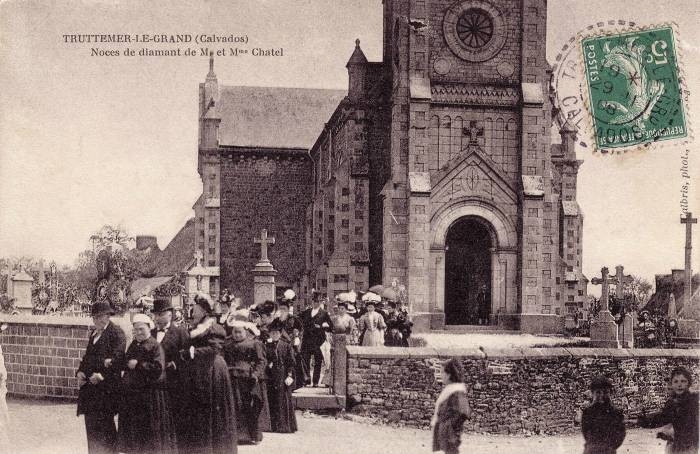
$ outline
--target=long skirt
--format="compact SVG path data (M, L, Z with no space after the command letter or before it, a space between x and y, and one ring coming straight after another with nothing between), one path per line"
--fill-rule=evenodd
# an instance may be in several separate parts
M363 337L362 346L384 346L384 334L382 330L366 330Z
M297 424L292 397L291 389L282 382L275 386L270 379L267 386L267 392L269 399L272 431L278 433L292 433L297 431Z
M262 439L262 431L260 425L261 414L263 407L263 395L260 383L251 378L231 376L233 396L237 417L237 426L238 444L244 444L254 442L260 442Z
M232 388L227 366L224 358L213 349L201 348L195 355L195 359L186 365L184 372L183 389L188 390L183 395L184 402L183 407L189 409L179 416L184 419L182 426L187 429L179 435L179 452L191 454L235 454L237 450L237 443L236 425L238 418L235 409Z
M141 391L128 391L123 397L123 403L119 413L118 436L119 451L126 453L176 453L177 449L174 428L169 406L169 399L165 390L161 389L150 389Z

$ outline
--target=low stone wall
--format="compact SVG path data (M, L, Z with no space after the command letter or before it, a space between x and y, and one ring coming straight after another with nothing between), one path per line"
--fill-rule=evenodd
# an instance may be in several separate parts
M8 324L8 328L0 334L0 341L8 374L8 393L14 396L43 398L77 398L78 384L75 374L85 350L92 322L91 318L51 316L16 315L0 317L0 322Z
M700 377L700 350L657 350L651 349L629 350L572 348L514 349L453 349L361 347L351 346L348 350L348 400L351 413L378 418L384 422L428 428L436 399L442 387L440 382L442 364L449 358L460 358L465 367L470 403L473 409L472 418L465 423L465 430L471 432L507 434L562 433L580 430L580 410L589 403L588 386L592 376L605 375L613 381L615 388L613 399L629 418L637 416L643 408L649 413L660 408L667 396L668 375L674 367L681 365L693 371L695 377Z

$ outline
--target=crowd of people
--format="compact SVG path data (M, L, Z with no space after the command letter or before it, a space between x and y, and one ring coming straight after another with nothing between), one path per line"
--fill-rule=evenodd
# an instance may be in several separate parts
M330 344L332 334L345 334L349 344L407 346L412 326L406 310L396 302L371 292L358 295L353 292L338 295L332 302L315 293L310 306L295 315L296 294L288 289L280 300L245 307L225 289L218 302L204 294L197 294L185 313L173 307L169 299L155 299L150 314L138 313L132 316L133 340L127 349L125 332L109 318L115 314L108 302L97 302L91 308L95 327L76 375L80 382L78 414L84 416L89 452L162 453L180 452L195 453L235 452L238 444L260 444L264 432L291 433L297 431L292 392L301 387L330 386Z

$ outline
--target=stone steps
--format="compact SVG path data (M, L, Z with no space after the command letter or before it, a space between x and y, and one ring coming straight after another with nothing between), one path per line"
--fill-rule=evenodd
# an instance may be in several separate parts
M327 409L344 409L346 405L346 397L332 394L330 388L317 388L305 387L294 391L292 397L296 409L320 410Z
M431 330L430 333L447 334L505 334L518 335L522 332L518 330L512 330L502 329L492 325L445 325L444 330Z

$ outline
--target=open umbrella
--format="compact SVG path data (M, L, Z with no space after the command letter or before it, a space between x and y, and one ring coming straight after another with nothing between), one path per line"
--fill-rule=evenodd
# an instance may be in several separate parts
M370 287L368 291L376 294L381 295L384 290L384 287L381 285L377 285Z
M381 294L382 298L389 300L387 301L395 302L398 300L398 296L396 291L392 288L386 288Z

